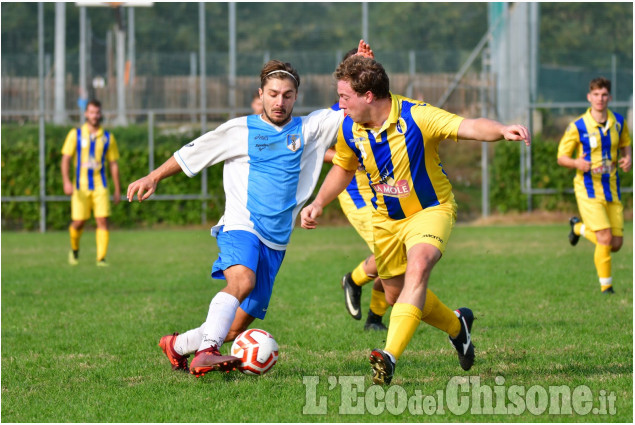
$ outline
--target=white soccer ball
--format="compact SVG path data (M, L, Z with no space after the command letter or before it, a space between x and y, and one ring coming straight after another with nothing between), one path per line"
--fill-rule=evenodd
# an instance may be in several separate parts
M231 355L240 358L242 362L238 369L245 374L254 375L260 375L265 373L271 369L276 363L278 358L278 345L272 335L265 331L260 329L248 329L236 337L231 348Z

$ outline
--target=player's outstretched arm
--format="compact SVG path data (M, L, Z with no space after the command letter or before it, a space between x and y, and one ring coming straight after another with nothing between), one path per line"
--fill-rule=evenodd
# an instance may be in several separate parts
M130 184L127 191L127 199L131 203L136 193L139 203L149 198L155 191L159 181L178 173L182 170L173 156L166 161L166 162L146 176Z
M478 118L476 119L464 119L459 126L458 135L459 139L484 141L485 142L492 142L504 139L511 141L524 141L528 147L531 142L531 137L528 129L524 126L516 124L512 125L505 125L499 122L485 118Z

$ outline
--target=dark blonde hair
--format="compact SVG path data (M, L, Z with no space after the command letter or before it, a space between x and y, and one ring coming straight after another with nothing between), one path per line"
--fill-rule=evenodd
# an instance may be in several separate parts
M604 77L597 77L590 81L589 86L589 92L590 92L596 89L599 89L606 88L610 94L611 90L611 81Z
M390 97L389 79L385 70L381 64L373 59L357 55L348 58L341 63L335 71L334 76L337 81L346 81L350 83L351 87L357 94L361 95L370 90L376 98L381 99Z
M273 78L280 79L288 78L293 80L295 85L296 91L299 87L300 83L300 78L298 73L292 65L278 60L271 60L263 66L260 74L261 88L263 88L268 80Z
M92 99L87 103L86 107L91 106L91 105L100 109L101 109L102 106L100 101L96 99Z

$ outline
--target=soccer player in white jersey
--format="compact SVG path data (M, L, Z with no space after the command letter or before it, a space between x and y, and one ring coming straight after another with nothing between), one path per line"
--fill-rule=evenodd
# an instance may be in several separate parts
M187 370L189 354L196 353L188 369L198 377L212 370L230 371L236 368L241 359L231 356L222 356L219 351L223 343L233 339L257 318L264 319L268 306L275 278L284 257L297 214L313 191L319 176L326 149L335 142L338 128L343 119L343 112L324 109L303 117L292 117L292 109L297 98L300 76L290 64L272 60L262 67L260 93L263 103L263 113L233 119L184 146L162 165L148 175L130 184L126 195L131 202L136 194L139 201L146 200L155 191L159 181L182 171L191 178L204 168L224 161L223 183L226 200L224 215L212 229L212 235L216 237L220 252L212 270L212 277L227 280L226 286L212 298L207 317L201 326L181 334L176 333L162 337L159 344L175 370ZM360 41L359 54L370 54L369 45Z

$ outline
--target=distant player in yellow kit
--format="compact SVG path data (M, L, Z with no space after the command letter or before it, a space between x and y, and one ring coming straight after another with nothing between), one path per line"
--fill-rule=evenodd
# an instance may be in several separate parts
M119 154L115 138L110 132L104 130L101 126L102 115L100 101L92 100L87 104L85 115L86 122L81 127L70 130L66 138L62 151L61 169L65 194L71 196L71 214L72 222L69 227L71 250L68 257L69 264L77 266L79 259L79 244L85 223L90 217L92 210L97 226L96 235L97 255L97 266L107 266L106 257L109 242L108 219L111 213L109 194L106 175L106 166L109 167L114 187L113 197L116 205L120 200L120 185L118 164ZM75 167L72 182L69 177L70 165L72 161Z
M622 246L624 221L621 199L619 176L617 172L619 166L625 173L631 169L632 161L631 140L628 127L624 117L608 109L608 104L611 99L611 83L607 78L599 77L590 81L587 99L591 105L585 113L569 124L560 142L558 152L558 165L577 170L574 180L574 191L582 220L575 216L570 219L571 230L569 236L570 245L576 245L581 235L595 244L594 262L599 278L602 294L612 294L611 252L618 252Z

